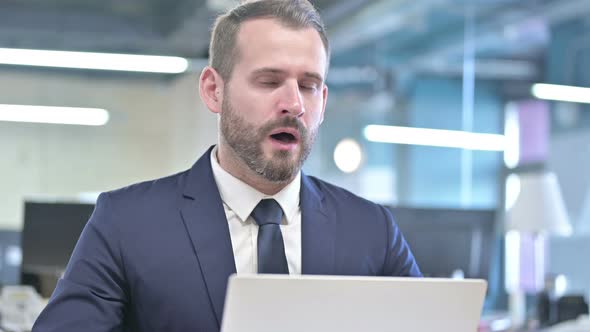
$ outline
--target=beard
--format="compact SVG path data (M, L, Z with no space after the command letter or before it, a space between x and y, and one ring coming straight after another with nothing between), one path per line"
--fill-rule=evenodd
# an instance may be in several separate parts
M230 97L227 93L222 104L222 111L220 121L221 138L246 165L250 169L268 181L280 183L289 181L298 173L311 151L317 132L317 128L307 129L298 118L290 117L284 117L276 120L270 121L259 127L249 123L239 114L234 110L229 101ZM300 137L300 149L294 151L273 151L271 157L266 157L263 148L263 143L274 129L284 127L296 129Z

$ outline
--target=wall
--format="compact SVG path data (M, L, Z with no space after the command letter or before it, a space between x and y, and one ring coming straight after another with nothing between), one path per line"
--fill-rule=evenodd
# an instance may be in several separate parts
M560 183L564 201L572 223L579 228L585 228L578 224L590 208L590 156L590 105L558 102L552 102L551 107L552 120L551 127L552 131L548 164L549 169L555 172ZM552 38L546 54L547 60L545 67L546 73L545 81L549 83L590 87L590 39L587 35L590 31L590 22L586 19L580 19L552 27L551 33ZM590 223L587 219L583 222Z
M586 19L579 19L551 27L551 42L546 52L545 75L545 83L590 87L590 39L588 35L590 31L590 22ZM553 122L552 129L553 133L558 134L575 130L588 130L590 126L590 105L586 104L558 103L553 103Z
M198 76L194 74L169 79L153 76L103 76L81 72L27 72L14 70L0 73L0 103L66 106L95 107L108 109L112 118L105 126L97 127L0 122L0 228L11 229L21 229L23 200L30 195L44 195L52 197L72 197L83 192L99 192L124 186L130 183L168 175L188 168L207 146L215 142L217 122L216 117L205 109L198 99Z
M559 181L565 205L574 228L583 228L583 225L578 225L585 214L584 211L590 209L590 172L587 171L590 169L590 131L577 130L572 132L555 135L551 138L548 165L549 169L555 173ZM583 222L590 222L590 220L586 220Z
M425 206L461 207L461 149L415 146L408 146L407 174L400 174L399 178L408 180L407 193L400 193L400 197L405 205ZM460 79L424 78L416 82L408 107L408 117L409 125L422 128L453 130L462 130L462 84ZM497 152L474 151L471 165L473 174L470 201L465 207L492 208L497 205L502 154ZM483 82L476 82L474 100L473 131L480 133L503 133L503 104L498 96L493 83Z

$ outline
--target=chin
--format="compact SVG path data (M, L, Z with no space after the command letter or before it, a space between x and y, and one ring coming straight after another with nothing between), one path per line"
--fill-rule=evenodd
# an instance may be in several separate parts
M300 156L300 151L301 150L298 149L294 150L276 150L271 153L270 158L270 159L275 160L288 160L292 162L295 162Z

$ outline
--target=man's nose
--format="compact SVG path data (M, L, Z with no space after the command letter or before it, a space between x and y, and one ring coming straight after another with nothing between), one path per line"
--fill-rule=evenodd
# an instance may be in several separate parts
M298 82L286 82L283 89L280 102L278 106L282 113L288 113L295 117L301 117L305 112L305 108L303 100Z

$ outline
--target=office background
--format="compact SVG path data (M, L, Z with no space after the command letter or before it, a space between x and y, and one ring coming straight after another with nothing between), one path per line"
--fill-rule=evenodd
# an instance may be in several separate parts
M410 213L399 210L399 221L411 232L411 219L423 219L425 208L481 214L472 217L474 223L492 221L482 229L494 236L489 245L472 245L473 236L463 242L465 251L480 250L466 260L486 256L486 269L494 281L491 307L506 308L503 253L506 203L512 194L506 184L510 174L555 173L572 231L568 238L556 237L559 267L553 274L565 273L577 287L574 291L590 293L590 285L575 280L589 279L590 271L579 267L579 251L590 253L588 237L590 226L590 107L583 103L539 99L531 90L537 82L590 88L590 2L586 0L312 0L324 16L334 50L328 81L330 92L325 120L315 147L303 170L391 207L415 209ZM210 27L216 13L237 2L220 0L182 0L68 1L11 0L0 3L0 61L6 48L178 56L188 60L188 68L181 73L167 74L0 64L0 104L99 108L109 111L109 121L101 127L0 121L0 228L19 238L25 218L25 202L92 202L96 193L186 170L217 137L217 120L199 100L197 88L199 71L206 63ZM370 125L436 129L490 134L506 143L502 148L474 149L376 142L367 131ZM452 213L435 225L442 230L460 218ZM16 267L15 244L7 251ZM420 252L420 243L411 243Z

